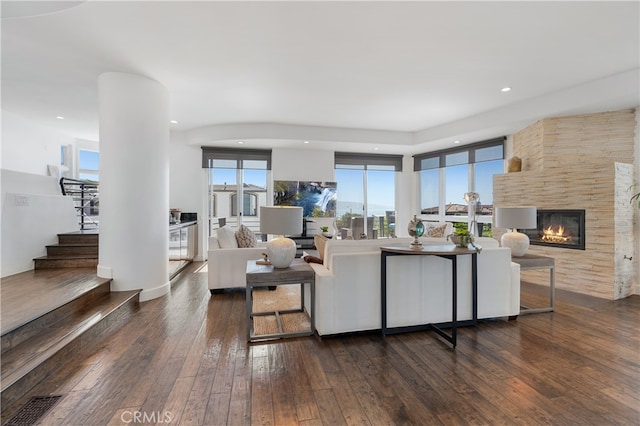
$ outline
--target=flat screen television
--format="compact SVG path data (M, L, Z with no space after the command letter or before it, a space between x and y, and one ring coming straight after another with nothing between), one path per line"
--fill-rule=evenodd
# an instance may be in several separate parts
M335 217L337 200L337 182L307 181L294 181L276 180L274 183L274 205L289 206L298 206L303 207L303 215L305 218L310 217Z

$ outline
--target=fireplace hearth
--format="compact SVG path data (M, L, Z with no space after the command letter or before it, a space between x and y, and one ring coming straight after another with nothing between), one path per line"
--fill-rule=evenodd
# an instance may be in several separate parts
M585 210L549 209L539 209L537 212L537 229L519 230L529 236L530 244L551 247L585 250Z

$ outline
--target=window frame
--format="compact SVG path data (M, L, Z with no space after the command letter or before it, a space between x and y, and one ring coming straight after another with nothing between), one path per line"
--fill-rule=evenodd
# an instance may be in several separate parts
M467 164L467 191L474 191L476 186L476 175L475 164L501 160L503 174L505 169L505 145L506 137L500 137L458 147L414 155L414 170L417 174L418 198L418 215L427 220L469 222L468 212L464 215L447 215L446 208L446 190L447 186L446 177L447 167L452 167ZM422 187L423 185L421 173L424 171L438 169L438 213L423 213ZM493 159L490 155L487 159L477 155L480 150L493 147L501 147L501 153ZM464 162L457 162L448 165L446 161L454 155L467 152L468 160ZM493 215L482 215L476 214L477 223L492 223Z
M235 189L230 195L229 218L235 218L239 227L243 222L243 216L251 217L253 222L259 218L260 195L251 190L245 191L244 178L244 170L265 170L265 194L269 193L271 162L271 150L245 149L213 147L202 146L202 168L207 171L208 188L213 186L212 177L215 169L228 169L236 171L236 183L232 185ZM215 215L224 212L219 212L217 196L209 188L207 192L209 209L207 213L209 221L209 234L210 236L217 221L213 220L220 217ZM245 215L244 208L245 193L254 197L256 202L256 214ZM220 167L215 164L219 160L228 161L230 164ZM236 215L232 214L234 210L233 201L234 197L236 201L235 211ZM210 195L215 195L212 203ZM213 212L210 211L213 206Z
M393 210L395 214L396 209L397 199L398 172L402 172L403 160L403 155L381 154L369 154L345 152L334 152L334 170L350 170L362 172L363 187L362 188L363 206L362 217L369 217L369 187L369 178L368 171L377 172L384 171L393 172L393 183L394 189ZM340 196L340 189L338 183L338 199ZM375 228L375 223L371 229L372 233ZM367 235L369 230L365 229ZM389 214L385 214L385 219L388 215ZM336 214L338 220L338 212ZM380 223L379 227L383 227ZM390 226L387 223L386 227ZM336 182L338 180L336 175ZM355 238L359 237L354 235Z

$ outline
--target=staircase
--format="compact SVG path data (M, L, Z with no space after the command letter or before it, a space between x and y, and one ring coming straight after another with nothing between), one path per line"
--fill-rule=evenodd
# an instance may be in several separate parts
M78 222L81 230L97 229L99 226L99 183L95 181L74 179L70 178L62 177L59 182L62 195L69 196L73 198L78 218Z
M57 371L79 365L112 333L126 323L138 309L139 291L110 292L110 279L103 279L95 276L95 268L70 268L54 270L34 270L3 278L1 291L3 302L1 348L1 388L2 424L19 409L32 394L38 392L37 384Z
M68 233L58 234L58 244L46 246L47 255L33 259L35 269L67 268L76 267L89 267L98 265L98 252L99 238L98 231L95 229Z

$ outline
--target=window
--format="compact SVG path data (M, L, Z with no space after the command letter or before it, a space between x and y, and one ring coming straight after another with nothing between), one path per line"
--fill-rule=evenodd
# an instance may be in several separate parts
M79 160L79 165L78 178L84 180L88 180L99 181L99 152L95 151L85 150L80 149L78 152Z
M419 172L421 214L432 220L460 222L468 223L468 205L464 199L464 194L468 192L477 192L480 196L480 201L475 210L478 222L485 231L483 235L489 233L493 212L493 175L504 173L504 137L474 144L458 149L446 150L414 156L414 171Z
M335 152L335 172L338 198L336 216L336 225L339 231L343 228L350 229L354 238L358 239L363 233L369 238L388 236L393 233L395 222L395 194L396 172L402 171L402 155L370 155Z
M244 197L243 204L243 216L258 216L258 200L259 196L255 193L250 193L244 192L243 197ZM231 196L231 209L230 216L238 216L237 209L237 193L233 193Z
M259 207L267 204L267 184L271 161L271 151L255 150L248 150L202 147L203 155L203 168L207 169L208 177L208 201L209 235L218 225L218 218L225 218L227 223L237 226L244 224L255 232L259 232Z

